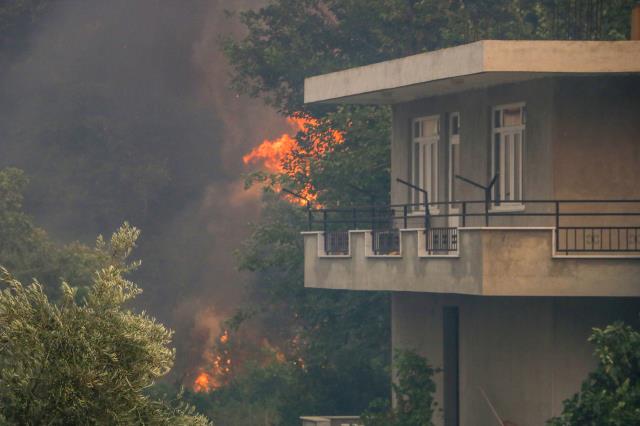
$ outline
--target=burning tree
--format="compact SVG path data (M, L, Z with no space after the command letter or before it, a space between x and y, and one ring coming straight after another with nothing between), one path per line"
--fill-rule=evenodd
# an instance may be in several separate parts
M330 207L389 201L389 138L391 130L390 111L388 107L305 105L303 101L303 78L487 38L500 39L522 38L537 39L560 37L618 39L626 32L624 25L616 21L617 12L631 5L634 0L604 2L587 0L413 1L373 0L272 0L259 10L242 12L239 16L248 33L240 40L227 39L224 47L233 69L232 83L237 91L260 98L291 119L293 133L263 144L245 156L245 163L262 165L264 169L252 175L248 183L263 182L272 190L265 193L261 219L239 254L241 269L254 272L246 315L241 323L259 329L284 356L285 364L274 363L237 375L227 384L208 396L217 410L242 404L268 405L268 413L277 412L278 424L295 425L303 412L356 412L365 408L371 399L389 394L389 346L388 295L317 291L303 288L303 249L299 233L307 222L303 210L273 194L281 188L291 189L318 204ZM558 15L567 8L575 13L571 17ZM268 383L270 392L257 395ZM301 358L303 367L291 367Z

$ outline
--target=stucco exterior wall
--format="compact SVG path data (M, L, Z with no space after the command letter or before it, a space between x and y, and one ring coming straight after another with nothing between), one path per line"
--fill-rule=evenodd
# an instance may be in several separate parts
M510 420L521 426L543 425L547 419L560 413L563 401L578 390L581 382L595 365L590 344L586 341L592 327L605 325L619 319L637 325L640 301L632 299L598 299L597 303L587 298L534 298L488 297L403 293L394 293L392 297L392 344L395 349L408 348L416 350L427 357L431 364L439 367L443 365L443 328L442 319L444 306L457 306L459 310L459 356L460 424L464 426L494 426L497 422L479 389L484 391L502 418ZM441 408L445 405L442 398L443 376L441 372L436 377L437 390L436 397ZM440 415L436 424L444 424Z
M529 199L553 199L552 135L554 120L552 108L555 83L551 77L531 81L494 87L446 96L422 99L393 106L391 173L391 204L409 203L410 190L404 185L397 182L396 178L411 181L410 132L412 119L425 116L440 115L441 131L438 148L439 162L439 192L438 201L446 201L449 187L448 176L448 114L459 111L461 123L460 174L486 186L492 177L491 151L491 139L492 135L491 116L492 108L501 105L520 102L526 103L527 113L524 147L524 171L523 196ZM468 184L458 182L459 199L480 200L485 196L482 191ZM529 226L550 225L552 221L547 218L526 218ZM491 218L491 225L498 226L515 225L514 219L504 218ZM529 210L548 211L551 206L528 206ZM469 220L471 225L479 226L484 219L478 217ZM477 205L469 209L478 212L483 206Z
M439 160L439 201L447 200L449 187L448 174L448 113L460 112L461 125L460 174L482 184L487 184L492 176L491 153L491 110L494 106L524 101L527 109L527 121L525 131L523 198L529 199L640 199L640 75L627 76L551 77L403 103L393 106L391 173L391 204L408 203L410 190L395 179L411 180L410 146L411 142L411 120L421 116L439 115L442 127L438 148ZM566 218L562 225L595 225L637 223L637 218L602 218ZM482 191L465 183L458 182L458 198L475 200L483 198ZM523 219L491 218L491 226L506 226L523 225ZM554 226L553 218L527 217L526 226ZM553 205L526 204L526 212L553 212ZM599 208L593 205L583 206L576 205L565 208L565 212ZM619 205L614 208L638 211L637 205ZM480 226L484 219L478 217L470 219L471 226ZM483 206L477 205L468 209L479 211ZM445 224L436 222L437 227Z
M350 252L348 256L322 256L320 233L304 233L305 263L305 287L334 289L450 293L493 296L613 296L621 297L640 296L640 261L636 258L567 258L553 253L553 229L510 229L476 228L459 230L459 253L445 257L431 257L418 249L425 245L421 238L421 230L401 230L400 254L396 256L372 256L368 249L371 243L367 231L350 232Z
M554 197L561 199L640 199L640 76L619 76L615 77L578 77L557 79L554 94L555 127L553 133L553 151ZM610 222L625 224L622 218L605 218L597 219L599 224ZM576 221L593 226L595 219L589 218ZM638 205L622 205L618 208L639 210ZM626 222L638 224L637 217L630 217ZM577 211L585 206L574 206Z

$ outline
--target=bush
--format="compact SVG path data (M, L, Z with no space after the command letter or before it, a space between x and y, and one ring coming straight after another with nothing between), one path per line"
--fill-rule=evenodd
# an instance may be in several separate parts
M135 313L126 307L127 303L142 291L123 276L137 266L139 262L125 263L140 232L126 223L107 243L100 236L96 249L104 254L105 264L94 276L93 284L87 288L85 298L79 295L78 290L65 282L61 287L61 299L57 302L50 301L39 282L24 286L0 265L0 281L6 284L0 295L0 424L57 424L80 425L106 424L205 425L207 420L179 401L169 404L148 397L143 391L168 372L173 364L174 350L169 347L172 332L144 313Z
M413 351L404 351L397 351L394 357L394 363L397 369L397 382L393 384L393 388L396 402L395 407L389 407L389 401L379 399L372 402L366 412L361 415L364 426L433 426L432 418L437 409L437 402L433 399L436 387L433 377L439 370L429 365L427 360Z
M575 425L586 426L617 426L636 425L640 424L640 333L631 327L620 322L618 322L601 329L595 328L589 339L596 347L595 352L598 362L596 370L590 374L583 383L579 392L563 403L563 411L560 416L549 420L548 424L555 426L571 426Z

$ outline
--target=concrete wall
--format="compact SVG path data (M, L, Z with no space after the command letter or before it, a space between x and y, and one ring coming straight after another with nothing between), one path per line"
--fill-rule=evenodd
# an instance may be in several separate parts
M350 256L324 257L319 249L319 233L304 233L305 263L305 287L358 290L405 291L480 295L525 296L640 296L640 261L636 258L593 258L567 257L553 254L553 229L516 229L473 228L459 230L459 251L455 256L431 257L418 248L424 246L421 230L401 230L401 253L396 256L372 256L367 249L370 245L367 231L350 232Z
M561 78L556 80L554 98L555 120L556 124L553 135L553 152L554 196L558 198L601 198L640 199L640 76L616 77L587 77Z
M391 204L409 203L409 189L396 181L396 177L411 181L410 170L411 120L420 116L440 115L442 127L438 149L439 157L439 201L446 201L448 196L448 114L460 111L461 127L461 159L460 174L482 184L487 184L492 177L491 152L491 111L494 106L525 101L527 110L527 120L525 132L523 195L529 199L553 199L552 133L554 120L552 108L555 83L550 77L521 83L500 86L453 95L431 98L395 105L393 109L391 174ZM484 196L482 191L466 183L457 182L460 199L481 200ZM551 219L538 218L526 218L530 226L551 225ZM514 221L507 218L493 218L491 225L498 226L515 225ZM546 211L552 206L528 206L529 210ZM470 225L481 226L483 218L470 219ZM469 210L479 212L483 206L477 205Z
M523 197L529 199L640 199L640 76L574 77L550 77L445 96L428 98L394 105L391 171L392 178L391 197L393 205L410 202L408 187L396 182L396 178L410 180L411 120L421 116L440 115L442 128L439 146L439 201L446 201L448 194L448 113L461 112L461 174L479 183L486 184L491 179L491 108L499 105L524 101L527 109L527 120L525 134ZM562 225L639 225L637 218L566 218ZM491 226L554 226L553 218L491 218ZM456 188L462 199L482 199L482 191L459 181ZM553 212L553 205L527 204L526 212ZM601 210L602 205L566 206L563 211ZM640 211L637 205L618 205L617 209ZM473 226L483 226L483 218L474 218L468 223ZM477 205L468 209L479 213L483 206Z
M542 425L549 418L560 413L563 401L577 391L581 382L595 366L591 345L586 341L592 327L607 325L618 318L637 325L640 302L636 299L540 298L488 297L403 293L394 293L392 297L392 347L414 349L426 356L431 364L439 367L443 366L442 329L442 307L447 306L458 306L460 314L460 348L459 359L460 381L460 425L493 426L497 423L479 389L483 389L501 417L522 426ZM438 403L442 407L443 373L436 376ZM443 424L440 416L437 424Z

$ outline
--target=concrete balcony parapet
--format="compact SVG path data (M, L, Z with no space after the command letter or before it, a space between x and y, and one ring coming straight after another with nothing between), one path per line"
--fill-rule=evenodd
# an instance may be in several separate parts
M361 290L425 292L477 295L512 296L640 296L640 260L635 256L564 256L555 253L555 229L551 227L525 228L460 228L458 234L458 252L438 255L425 253L424 229L400 229L400 252L389 256L371 255L371 232L366 230L349 231L349 252L343 256L326 256L322 251L322 232L304 232L305 268L305 286L315 288Z

